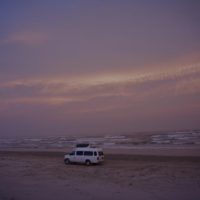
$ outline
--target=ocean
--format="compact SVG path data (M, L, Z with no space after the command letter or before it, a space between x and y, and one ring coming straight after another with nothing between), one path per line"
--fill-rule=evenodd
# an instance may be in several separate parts
M9 138L9 139L4 138L0 138L0 149L11 148L18 149L22 148L29 149L60 149L71 148L75 147L79 143L88 143L92 146L95 146L103 148L113 148L111 149L120 148L129 149L141 146L143 147L151 145L152 147L170 145L174 147L184 145L200 146L200 130L184 130L182 131L171 131L149 132L145 132L129 133L118 135L89 136L60 136L38 137L25 137L14 139Z

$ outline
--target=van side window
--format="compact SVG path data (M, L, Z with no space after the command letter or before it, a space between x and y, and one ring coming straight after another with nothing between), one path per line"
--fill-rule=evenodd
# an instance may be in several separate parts
M78 151L77 150L76 155L81 156L83 155L83 151Z
M93 152L91 151L85 151L84 154L86 156L93 156Z
M94 156L97 156L97 152L94 152Z

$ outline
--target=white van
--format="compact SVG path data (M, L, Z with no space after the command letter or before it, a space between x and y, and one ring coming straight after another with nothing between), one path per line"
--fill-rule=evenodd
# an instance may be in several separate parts
M87 165L93 164L97 164L103 162L104 160L104 154L101 148L95 148L91 147L87 146L89 147L78 147L74 149L75 150L68 154L67 153L64 157L64 160L65 164L76 163L85 163Z

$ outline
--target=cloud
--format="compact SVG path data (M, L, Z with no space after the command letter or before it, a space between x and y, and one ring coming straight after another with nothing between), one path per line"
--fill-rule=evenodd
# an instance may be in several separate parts
M92 112L103 112L118 109L126 108L158 101L158 99L166 99L180 97L184 95L200 95L200 63L196 63L196 64L184 66L174 66L170 67L165 70L153 70L149 73L148 71L140 73L129 72L122 74L115 73L84 76L66 77L68 76L56 77L49 77L25 79L6 82L2 82L0 85L0 93L1 97L0 101L1 107L9 107L11 105L42 105L52 107L58 106L71 113Z
M3 45L19 44L23 45L27 45L31 46L34 45L38 45L48 40L48 35L43 32L33 31L24 31L20 32L16 32L9 35L5 38L1 40L0 39L0 44Z

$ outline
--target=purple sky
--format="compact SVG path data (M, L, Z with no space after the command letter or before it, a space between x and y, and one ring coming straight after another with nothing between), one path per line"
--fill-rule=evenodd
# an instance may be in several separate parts
M0 136L5 137L46 135L101 134L112 134L125 132L200 128L200 3L196 0L142 0L138 1L124 0L99 1L95 0L59 0L55 1L51 0L20 1L0 1Z

